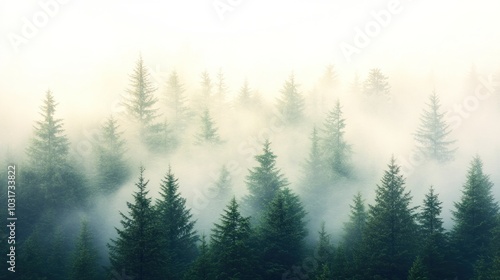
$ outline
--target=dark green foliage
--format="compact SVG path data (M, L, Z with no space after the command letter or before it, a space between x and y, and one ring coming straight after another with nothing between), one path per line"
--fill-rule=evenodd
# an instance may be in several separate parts
M298 196L293 193L287 187L278 192L268 208L260 228L260 241L263 253L262 261L264 266L266 279L279 279L279 276L290 267L300 263L304 255L304 239L307 234L304 218L306 214Z
M327 233L325 229L325 224L324 221L321 225L320 231L318 232L319 236L318 242L314 251L314 257L318 263L318 267L322 270L315 272L316 278L319 279L327 279L323 277L328 277L330 276L335 254L333 244L331 243L331 239L330 234Z
M138 279L144 280L149 279L161 279L160 274L162 266L162 261L160 251L161 245L159 237L160 233L157 226L157 216L151 204L151 198L147 197L148 193L146 187L149 181L146 181L143 176L144 168L141 166L139 179L136 184L137 190L133 195L134 199L133 203L127 202L127 206L129 210L127 215L120 212L122 219L121 221L122 229L116 228L118 236L108 244L111 266L111 270L119 273L124 269L127 275L131 275Z
M332 274L328 265L324 264L320 267L321 269L319 273L314 279L317 280L329 280L333 279Z
M168 275L174 279L181 279L191 262L195 259L197 251L196 244L198 237L194 228L195 223L192 219L192 216L189 209L186 209L186 199L180 196L178 183L178 179L176 179L169 166L169 170L162 181L160 193L160 199L157 201L156 206L160 235L156 237L161 243L161 255L163 274Z
M442 219L440 216L442 208L442 203L439 199L433 188L431 187L428 194L426 194L421 211L418 216L418 219L422 241L422 246L420 246L420 255L419 260L427 269L429 279L445 279L449 274L450 267L446 257L450 258L447 254L449 250L447 236L444 231Z
M20 251L18 256L16 258L16 276L23 280L47 279L46 276L46 271L44 263L43 247L41 245L40 233L36 228L32 234L28 237L20 247Z
M271 202L282 188L288 185L288 181L276 166L276 160L277 156L270 150L270 143L267 138L263 146L263 153L255 156L255 158L259 164L259 165L250 170L246 178L246 184L249 191L249 195L245 199L250 211L259 219L264 210L266 211Z
M400 173L400 168L395 162L393 157L376 191L375 205L370 205L369 210L364 242L366 249L365 253L368 258L367 266L369 275L384 277L390 279L405 279L414 259L417 242L417 230L415 208L410 207L411 197L410 192L406 192L405 187L405 181L403 177Z
M213 121L209 111L206 108L201 116L200 121L200 130L196 136L196 141L195 143L199 145L202 144L220 144L221 140L218 134L217 128L215 125L214 121Z
M436 93L434 92L429 98L430 103L427 103L428 109L423 111L420 119L421 123L414 136L418 146L418 148L426 157L440 162L444 162L452 160L455 149L449 147L456 141L447 139L451 131L449 126L445 121L445 112L441 112L439 99Z
M350 177L352 172L350 164L351 156L352 152L351 147L345 140L345 129L346 125L343 117L342 108L338 99L334 108L329 112L325 121L324 128L322 132L321 143L321 150L325 164L331 179L334 180L340 177Z
M212 231L210 250L213 257L214 267L214 277L210 279L232 279L251 280L258 279L256 276L256 261L254 249L252 245L253 234L250 225L250 218L241 216L239 210L239 206L234 197L221 216L219 223L214 224Z
M390 87L388 82L388 78L382 74L381 70L377 68L374 68L369 71L368 77L363 84L363 92L368 95L389 95L390 91Z
M473 266L480 257L487 255L489 246L493 236L492 231L495 227L497 223L497 216L500 208L494 199L491 190L493 185L489 179L489 176L483 173L482 162L479 157L475 157L472 161L468 173L466 182L463 187L461 200L455 203L455 209L453 212L453 217L455 224L451 233L453 245L457 251L459 263L459 274L468 277L472 277Z
M87 221L83 220L81 230L76 244L76 248L73 257L71 268L71 279L76 280L93 280L98 278L98 271L97 252L94 246L93 242L92 233L89 228Z
M199 254L197 258L184 278L186 280L208 280L213 279L213 271L212 273L213 268L212 257L209 251L209 247L206 241L206 236L203 234L201 237L201 244L199 248Z
M417 257L413 263L409 271L408 280L429 280L428 273L427 269L423 263L420 257Z
M101 129L101 133L99 141L96 144L97 160L96 169L97 175L96 186L98 191L105 194L110 194L116 191L129 177L129 173L130 169L124 158L125 150L125 142L122 138L122 132L119 131L119 126L114 118L110 116Z
M368 214L366 210L365 203L361 193L354 196L353 203L350 207L350 212L349 221L344 226L344 235L342 241L342 249L344 252L345 257L349 264L347 268L349 273L354 273L352 274L360 273L363 267L364 258L366 257L363 253L363 242L365 237L367 224Z
M292 73L289 78L285 83L281 92L281 98L277 100L277 109L286 124L293 125L298 123L303 120L304 103L304 99L302 95L298 89L299 84L296 84L294 75Z

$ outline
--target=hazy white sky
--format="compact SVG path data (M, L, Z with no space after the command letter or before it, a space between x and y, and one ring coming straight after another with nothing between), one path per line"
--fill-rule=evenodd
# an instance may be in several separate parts
M212 73L223 67L233 92L237 90L245 77L265 95L275 95L292 69L305 88L311 87L327 64L334 64L343 78L350 81L356 70L364 72L373 67L380 67L389 75L402 70L424 76L432 73L446 77L449 72L461 74L466 72L472 63L485 72L499 69L500 32L499 2L495 1L308 1L218 0L194 1L117 1L48 0L28 1L0 0L0 119L4 122L11 117L34 120L44 93L48 88L53 90L59 102L66 105L59 107L63 116L75 111L90 113L94 110L106 108L125 89L128 76L140 52L149 66L157 70L159 77L175 68L188 79L197 79L200 72L206 69ZM357 28L365 32L368 28L373 33L368 42L347 60L341 49L343 43L356 47ZM376 22L375 14L391 14L384 22ZM25 108L22 110L7 113L6 108ZM187 86L191 90L199 85Z

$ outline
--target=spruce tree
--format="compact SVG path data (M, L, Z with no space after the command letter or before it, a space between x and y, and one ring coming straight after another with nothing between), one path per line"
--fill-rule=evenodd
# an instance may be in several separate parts
M40 234L36 228L31 235L21 244L20 249L19 255L16 260L16 274L21 280L42 279L47 276L45 269L45 265L43 261L43 248L40 241Z
M122 137L123 133L119 131L119 126L113 117L109 117L101 128L100 141L96 142L97 162L96 166L97 178L96 186L99 192L106 194L110 194L116 191L122 184L128 180L129 176L129 167L124 157L125 153L125 142Z
M455 149L449 147L456 141L452 140L449 140L449 135L451 131L448 124L445 121L445 112L441 112L439 99L436 93L434 92L429 98L429 103L427 103L428 109L424 110L420 120L421 122L419 127L414 135L418 148L427 158L435 160L439 162L444 162L452 160Z
M303 119L304 103L304 99L302 95L298 89L299 85L295 83L295 78L292 73L289 78L285 83L281 92L281 97L277 101L277 108L283 119L286 124L293 125L298 123Z
M483 165L480 157L475 157L472 161L467 175L467 179L463 187L461 200L455 203L455 209L452 213L455 224L451 232L452 240L460 261L459 268L459 274L471 278L474 264L480 257L486 255L493 236L492 232L497 222L496 218L499 212L499 207L492 194L491 190L493 185L490 180L488 175L483 173Z
M213 109L212 104L213 106L213 84L209 74L207 71L203 71L201 75L201 81L200 83L201 87L201 91L199 97L196 101L195 107L197 111L202 111L209 110Z
M196 243L198 237L194 228L195 223L192 219L192 215L186 207L186 199L182 197L179 192L178 179L173 175L170 166L168 172L165 176L160 187L160 198L157 202L155 208L157 212L160 235L156 237L161 241L161 251L163 263L162 265L164 275L168 275L173 279L181 279L190 264L194 261L197 252Z
M440 216L442 208L442 203L439 199L433 188L431 187L428 194L425 195L422 209L418 216L420 232L423 243L420 249L420 262L427 268L429 279L443 279L447 278L447 269L449 269L446 255L448 247L447 237L444 231L442 218Z
M214 184L210 189L211 193L215 194L216 196L213 201L215 206L214 209L220 210L219 208L224 207L228 200L229 201L233 194L231 178L229 171L225 165L223 165L220 170L219 176Z
M317 271L315 274L319 276L325 277L325 265L328 270L328 275L331 274L332 266L334 259L335 254L333 245L331 242L331 236L326 231L324 222L321 223L320 231L318 232L319 238L314 253L314 255L318 263L318 267L323 269L321 271Z
M239 206L234 197L221 216L219 223L214 224L212 231L210 250L213 257L214 279L232 279L251 280L258 279L256 273L256 262L254 249L253 234L250 225L250 218L241 216Z
M76 248L74 254L72 262L71 271L71 279L78 280L92 280L97 279L98 273L97 251L94 247L91 232L88 226L88 222L84 220L82 223L81 231L76 244Z
M201 126L200 130L196 136L196 141L195 143L199 145L207 143L208 144L220 144L221 140L218 134L217 127L215 126L215 122L213 121L209 111L207 109L205 110L204 110L200 120Z
M228 86L227 86L222 68L220 68L216 75L215 92L215 103L216 109L219 114L222 113L227 110L226 105L226 97L228 90Z
M39 212L32 214L37 215L42 214L45 209L52 208L62 208L67 209L85 205L89 194L84 184L84 179L83 175L77 172L69 158L69 141L65 134L62 120L55 117L56 108L57 104L51 92L47 91L41 110L42 120L36 122L34 129L34 135L28 148L27 153L29 160L29 164L27 171L25 184L28 188L26 190L26 201L20 203L20 207L24 203L32 199L37 200L33 204L28 206L26 216L31 216L30 212L33 210ZM37 205L38 203L42 203L44 205ZM39 206L43 209L36 209ZM34 205L35 209L31 209ZM38 195L35 197L28 197Z
M206 236L203 234L201 237L201 244L199 247L199 254L195 262L191 265L189 270L183 280L210 280L214 278L213 272L213 268L212 257L209 251L209 246L206 240Z
M345 140L345 129L346 125L345 120L343 117L342 109L339 101L337 100L334 108L329 112L325 121L322 138L322 153L324 157L325 164L327 165L331 179L335 179L339 177L348 177L352 176L352 169L350 165L351 155L352 154L351 147Z
M133 194L134 202L127 202L127 206L129 210L127 215L120 212L122 218L121 223L122 229L115 228L118 236L108 244L111 267L112 272L119 273L124 270L127 275L131 275L136 279L144 280L149 279L161 279L162 260L160 251L161 245L159 237L160 233L157 225L158 221L157 216L151 204L151 200L146 189L148 182L144 177L144 168L141 167L138 181L135 185L137 189Z
M263 251L263 255L262 260L264 264L265 279L279 279L283 272L293 265L300 263L304 255L304 239L307 235L307 231L305 227L305 212L298 196L293 193L290 189L286 188L278 192L268 208L260 228L260 240Z
M249 170L249 173L246 178L246 183L249 193L245 198L246 205L257 220L260 218L262 213L266 211L271 202L280 190L289 184L288 181L276 166L276 160L277 156L273 153L270 147L270 142L266 138L263 148L262 154L254 156L259 165Z
M408 280L429 280L427 269L423 263L421 258L417 257L413 263L409 271ZM442 279L444 278L439 278Z
M184 94L185 90L184 85L180 81L177 72L173 71L170 75L167 81L167 85L165 93L165 102L169 113L168 116L171 121L173 126L176 131L179 131L185 128L190 119L191 115L188 108L186 104L186 98Z
M362 195L359 193L354 196L352 205L350 205L350 212L349 221L344 225L345 230L343 242L347 249L350 252L359 250L364 237L368 215Z
M130 119L139 125L139 135L144 136L150 126L154 124L154 120L158 117L157 98L153 95L156 90L150 78L150 74L143 61L141 56L137 61L132 75L130 75L130 86L127 90L127 95L123 104Z
M388 81L388 77L384 76L383 74L379 68L372 68L374 69L370 69L368 76L363 85L363 92L368 95L376 95L374 96L383 95L389 95L390 93L390 87Z
M405 180L401 174L400 167L395 162L394 158L392 158L376 191L375 205L370 205L368 215L364 241L364 245L366 249L365 253L369 258L367 265L369 275L373 277L376 276L391 279L402 279L406 278L411 265L415 257L417 232L415 207L410 206L412 198L409 191L405 191Z
M250 87L247 79L245 79L244 83L240 89L236 101L238 106L239 106L243 108L251 108L252 106L252 96Z

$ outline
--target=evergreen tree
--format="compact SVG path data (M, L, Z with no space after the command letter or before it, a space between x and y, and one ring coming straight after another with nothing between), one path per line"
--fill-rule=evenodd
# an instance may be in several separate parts
M57 104L51 92L47 91L41 110L42 120L36 122L34 129L34 135L28 148L27 153L30 164L27 170L24 184L29 187L25 190L27 200L20 203L21 209L26 202L26 216L37 216L41 214L48 208L61 208L66 209L84 205L88 196L88 190L85 188L83 175L77 172L69 158L68 150L69 148L69 142L64 133L62 120L55 118L55 110ZM38 211L38 213L32 213L32 211ZM28 196L38 195L35 197ZM37 201L29 201L33 199Z
M201 129L197 135L196 136L196 144L202 144L206 143L213 144L217 144L221 143L221 141L217 131L217 128L209 113L208 109L205 109L201 118Z
M362 88L363 86L361 82L359 74L356 72L354 76L353 82L350 85L350 92L354 94L358 94L362 92Z
M201 75L201 93L199 99L197 100L198 104L195 104L197 111L203 111L212 109L213 102L212 97L213 99L213 84L209 74L207 71L203 71Z
M110 116L101 129L100 141L96 142L97 160L96 169L97 175L97 187L99 192L106 194L110 194L116 191L122 184L128 180L129 176L129 168L124 158L125 150L125 142L122 137L122 132L119 131L119 126L114 118Z
M329 280L333 279L331 271L327 264L323 264L321 267L320 273L313 279L318 280Z
M439 98L435 92L429 98L430 103L427 104L428 108L421 116L421 123L415 134L414 134L418 149L428 158L441 162L445 162L453 159L454 148L449 147L456 141L448 140L448 137L451 132L449 125L444 121L445 113L440 110Z
M276 195L281 189L289 184L288 181L276 166L276 160L277 156L270 150L270 143L267 138L263 146L263 153L255 156L255 158L259 164L259 165L250 170L246 178L246 183L249 193L246 197L245 200L250 211L255 214L256 218L259 219L263 210L264 213Z
M225 81L224 73L223 72L221 67L217 73L215 86L216 88L215 98L217 111L218 112L220 113L225 111L226 99L226 95L228 91L228 87Z
M420 257L417 257L413 263L409 271L408 280L429 280L427 270L422 261Z
M48 279L67 279L69 274L70 263L69 259L67 239L62 229L58 227L51 236L50 239L54 239L48 241L49 245L49 249L44 253L48 255L45 266L47 270ZM44 230L43 232L48 232Z
M442 219L440 216L442 208L442 202L438 200L438 195L434 193L434 189L431 187L428 194L425 195L422 210L418 216L420 231L423 243L420 249L420 256L419 261L427 268L429 279L443 279L447 278L447 269L451 269L447 265L446 256L446 252L448 248L447 237L444 232Z
M331 277L331 271L335 253L333 244L331 243L331 239L330 234L327 233L325 229L325 224L323 221L320 228L319 235L319 239L315 249L314 255L318 263L318 267L322 267L322 270L316 273L318 279L324 279L319 277L323 277L330 276L328 279L332 278ZM328 270L328 274L326 274L325 269L325 265Z
M119 272L125 270L126 274L140 280L151 279L160 279L162 266L160 250L161 246L159 237L160 233L157 226L157 217L151 203L151 198L147 197L148 193L146 187L148 183L143 176L144 168L141 166L138 182L136 183L137 191L133 194L134 199L133 203L127 202L127 206L129 210L127 215L120 212L122 229L116 228L118 236L108 244L111 267L112 271Z
M132 75L130 77L130 87L127 91L127 95L123 104L130 119L138 124L140 129L139 133L142 137L149 127L154 124L154 120L158 117L157 99L154 95L156 89L150 79L150 74L143 61L142 57L139 57Z
M405 181L403 177L400 173L400 167L395 162L393 157L376 191L375 205L369 207L368 218L366 227L364 243L366 250L365 254L369 257L368 266L368 272L370 276L377 276L390 279L405 279L415 256L417 232L415 208L410 206L411 198L410 192L406 192L405 187Z
M174 279L181 279L188 267L195 258L197 253L196 242L198 237L194 228L195 223L192 219L192 215L189 209L186 209L186 199L181 196L178 189L178 180L174 175L170 168L162 181L160 193L160 200L157 201L156 206L159 222L159 228L161 235L157 237L161 241L161 246L164 274Z
M287 268L300 262L304 254L304 239L307 234L304 218L306 214L298 196L293 193L287 187L278 192L269 207L267 212L264 217L263 222L260 228L260 239L263 250L262 262L264 263L265 279L278 279Z
M20 248L20 252L17 260L16 261L16 273L20 280L33 280L44 279L46 276L45 272L45 268L43 260L43 248L40 243L40 238L39 233L36 228L31 235L23 242Z
M364 238L365 231L368 215L362 195L359 193L354 196L353 205L350 205L350 212L349 221L345 225L345 232L343 242L349 251L359 249L361 245Z
M177 143L175 139L169 124L166 119L162 122L158 122L148 127L147 134L148 135L144 140L144 142L147 146L149 150L155 153L165 153L174 149Z
M328 114L324 125L322 141L322 152L330 174L332 179L340 177L348 177L352 175L350 163L351 153L351 147L344 138L345 136L345 119L343 118L342 109L338 100L337 101L335 107Z
M167 81L167 85L165 93L165 101L169 113L168 116L172 123L175 130L182 130L187 124L191 116L190 112L186 104L186 98L184 94L185 91L184 86L180 81L177 72L173 71L170 75Z
M382 74L381 70L378 68L374 68L369 71L369 73L368 77L365 81L363 85L363 92L368 95L376 95L374 96L383 95L389 95L390 93L390 87L388 81L388 77Z
M97 279L98 273L97 251L94 247L91 232L88 226L88 222L84 220L82 223L81 231L76 244L76 250L74 254L72 263L71 272L71 279L78 280L92 280Z
M252 96L250 87L247 79L246 78L242 87L241 87L237 97L237 104L241 107L246 108L250 108L252 104Z
M213 274L212 267L213 269L212 257L209 251L209 247L206 241L206 236L203 234L201 237L201 244L199 248L199 254L197 258L186 274L184 278L186 280L209 280L213 279Z
M231 175L229 171L225 165L223 165L220 170L219 176L217 180L214 184L210 189L211 193L217 194L213 201L215 205L215 209L220 210L219 207L224 207L227 202L232 196L232 190Z
M475 157L472 161L468 173L466 182L463 187L461 200L455 203L455 209L452 213L455 224L452 231L452 241L458 253L460 262L459 269L459 274L465 277L472 277L473 266L480 257L487 254L489 245L492 240L492 231L496 225L496 218L499 212L499 207L492 194L491 190L493 185L490 180L488 175L483 173L483 165L480 157Z
M277 108L283 119L286 124L296 124L303 119L304 104L304 100L302 95L298 89L299 84L296 84L294 75L292 73L289 78L285 83L281 92L281 98L277 102Z
M234 197L221 216L220 223L215 223L212 232L211 241L211 245L210 249L213 256L214 266L214 277L211 279L232 279L251 280L258 279L256 275L256 268L255 253L252 247L252 231L250 225L250 217L243 217L239 211L239 206Z

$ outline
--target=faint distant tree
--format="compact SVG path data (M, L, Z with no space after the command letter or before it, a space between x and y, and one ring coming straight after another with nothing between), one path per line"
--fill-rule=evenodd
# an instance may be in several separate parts
M434 92L429 98L429 103L427 103L428 109L424 109L420 119L421 123L414 135L417 147L426 157L441 162L452 161L454 152L456 149L450 146L455 143L455 140L449 140L449 134L452 132L445 120L445 113L440 110L440 103L437 94Z
M144 135L144 134L149 126L153 125L154 121L158 116L157 99L154 95L156 88L154 87L150 77L150 74L144 63L141 56L137 61L132 75L130 75L130 85L126 92L127 92L124 103L128 117L139 125L140 129L140 135Z
M299 84L296 84L294 75L292 73L288 79L285 83L281 91L281 97L277 101L277 107L278 111L282 116L285 122L291 125L296 124L301 121L303 117L304 107L305 106L304 99L302 95L298 89Z
M390 93L390 87L388 81L388 77L384 76L379 68L374 68L369 71L368 77L365 81L363 85L363 92L368 95L389 95Z
M176 71L173 71L170 75L167 81L167 85L165 93L165 102L169 111L170 119L172 124L175 129L180 130L184 128L188 122L191 116L188 108L186 104L186 98L184 94L185 90L184 86L181 82Z
M321 144L321 150L328 169L331 176L331 178L344 177L348 177L352 175L350 163L351 155L352 154L351 147L344 138L346 125L345 120L343 117L342 108L338 99L334 107L327 115L322 133Z
M168 132L167 126L163 122L154 122L159 116L157 105L158 101L154 94L156 90L151 80L149 71L144 64L142 57L139 57L132 75L130 77L130 85L127 91L127 96L125 97L124 104L129 119L139 126L139 136L141 141L152 151L164 150L163 140Z
M232 184L231 179L231 175L229 171L225 165L223 165L220 170L219 176L214 184L210 189L211 193L214 193L216 196L214 200L214 204L218 212L223 206L225 206L230 199L233 195Z
M209 109L205 109L202 116L201 117L200 123L201 125L200 130L196 135L196 144L202 144L206 143L213 144L217 144L221 143L221 140L218 133L217 128L214 121L212 119L208 110Z
M351 93L356 94L358 94L362 92L363 85L360 78L359 74L356 72L353 80L351 84L350 85L350 89Z
M213 83L208 72L204 71L201 75L201 81L200 83L201 89L200 93L198 97L195 101L195 107L198 112L203 112L204 110L208 110L212 109L213 101Z
M240 89L240 90L237 97L236 102L239 106L245 108L249 108L251 105L252 101L251 90L247 79L245 79L244 83Z
M215 96L216 96L217 104L218 102L220 107L221 106L225 104L227 92L228 92L228 87L226 83L224 74L222 70L222 68L220 68L216 76L216 85L215 83L216 91Z
M101 129L99 141L94 144L96 145L97 159L96 169L97 175L97 190L103 193L109 194L117 190L129 177L129 167L124 157L125 151L125 142L116 120L111 115L107 120Z

